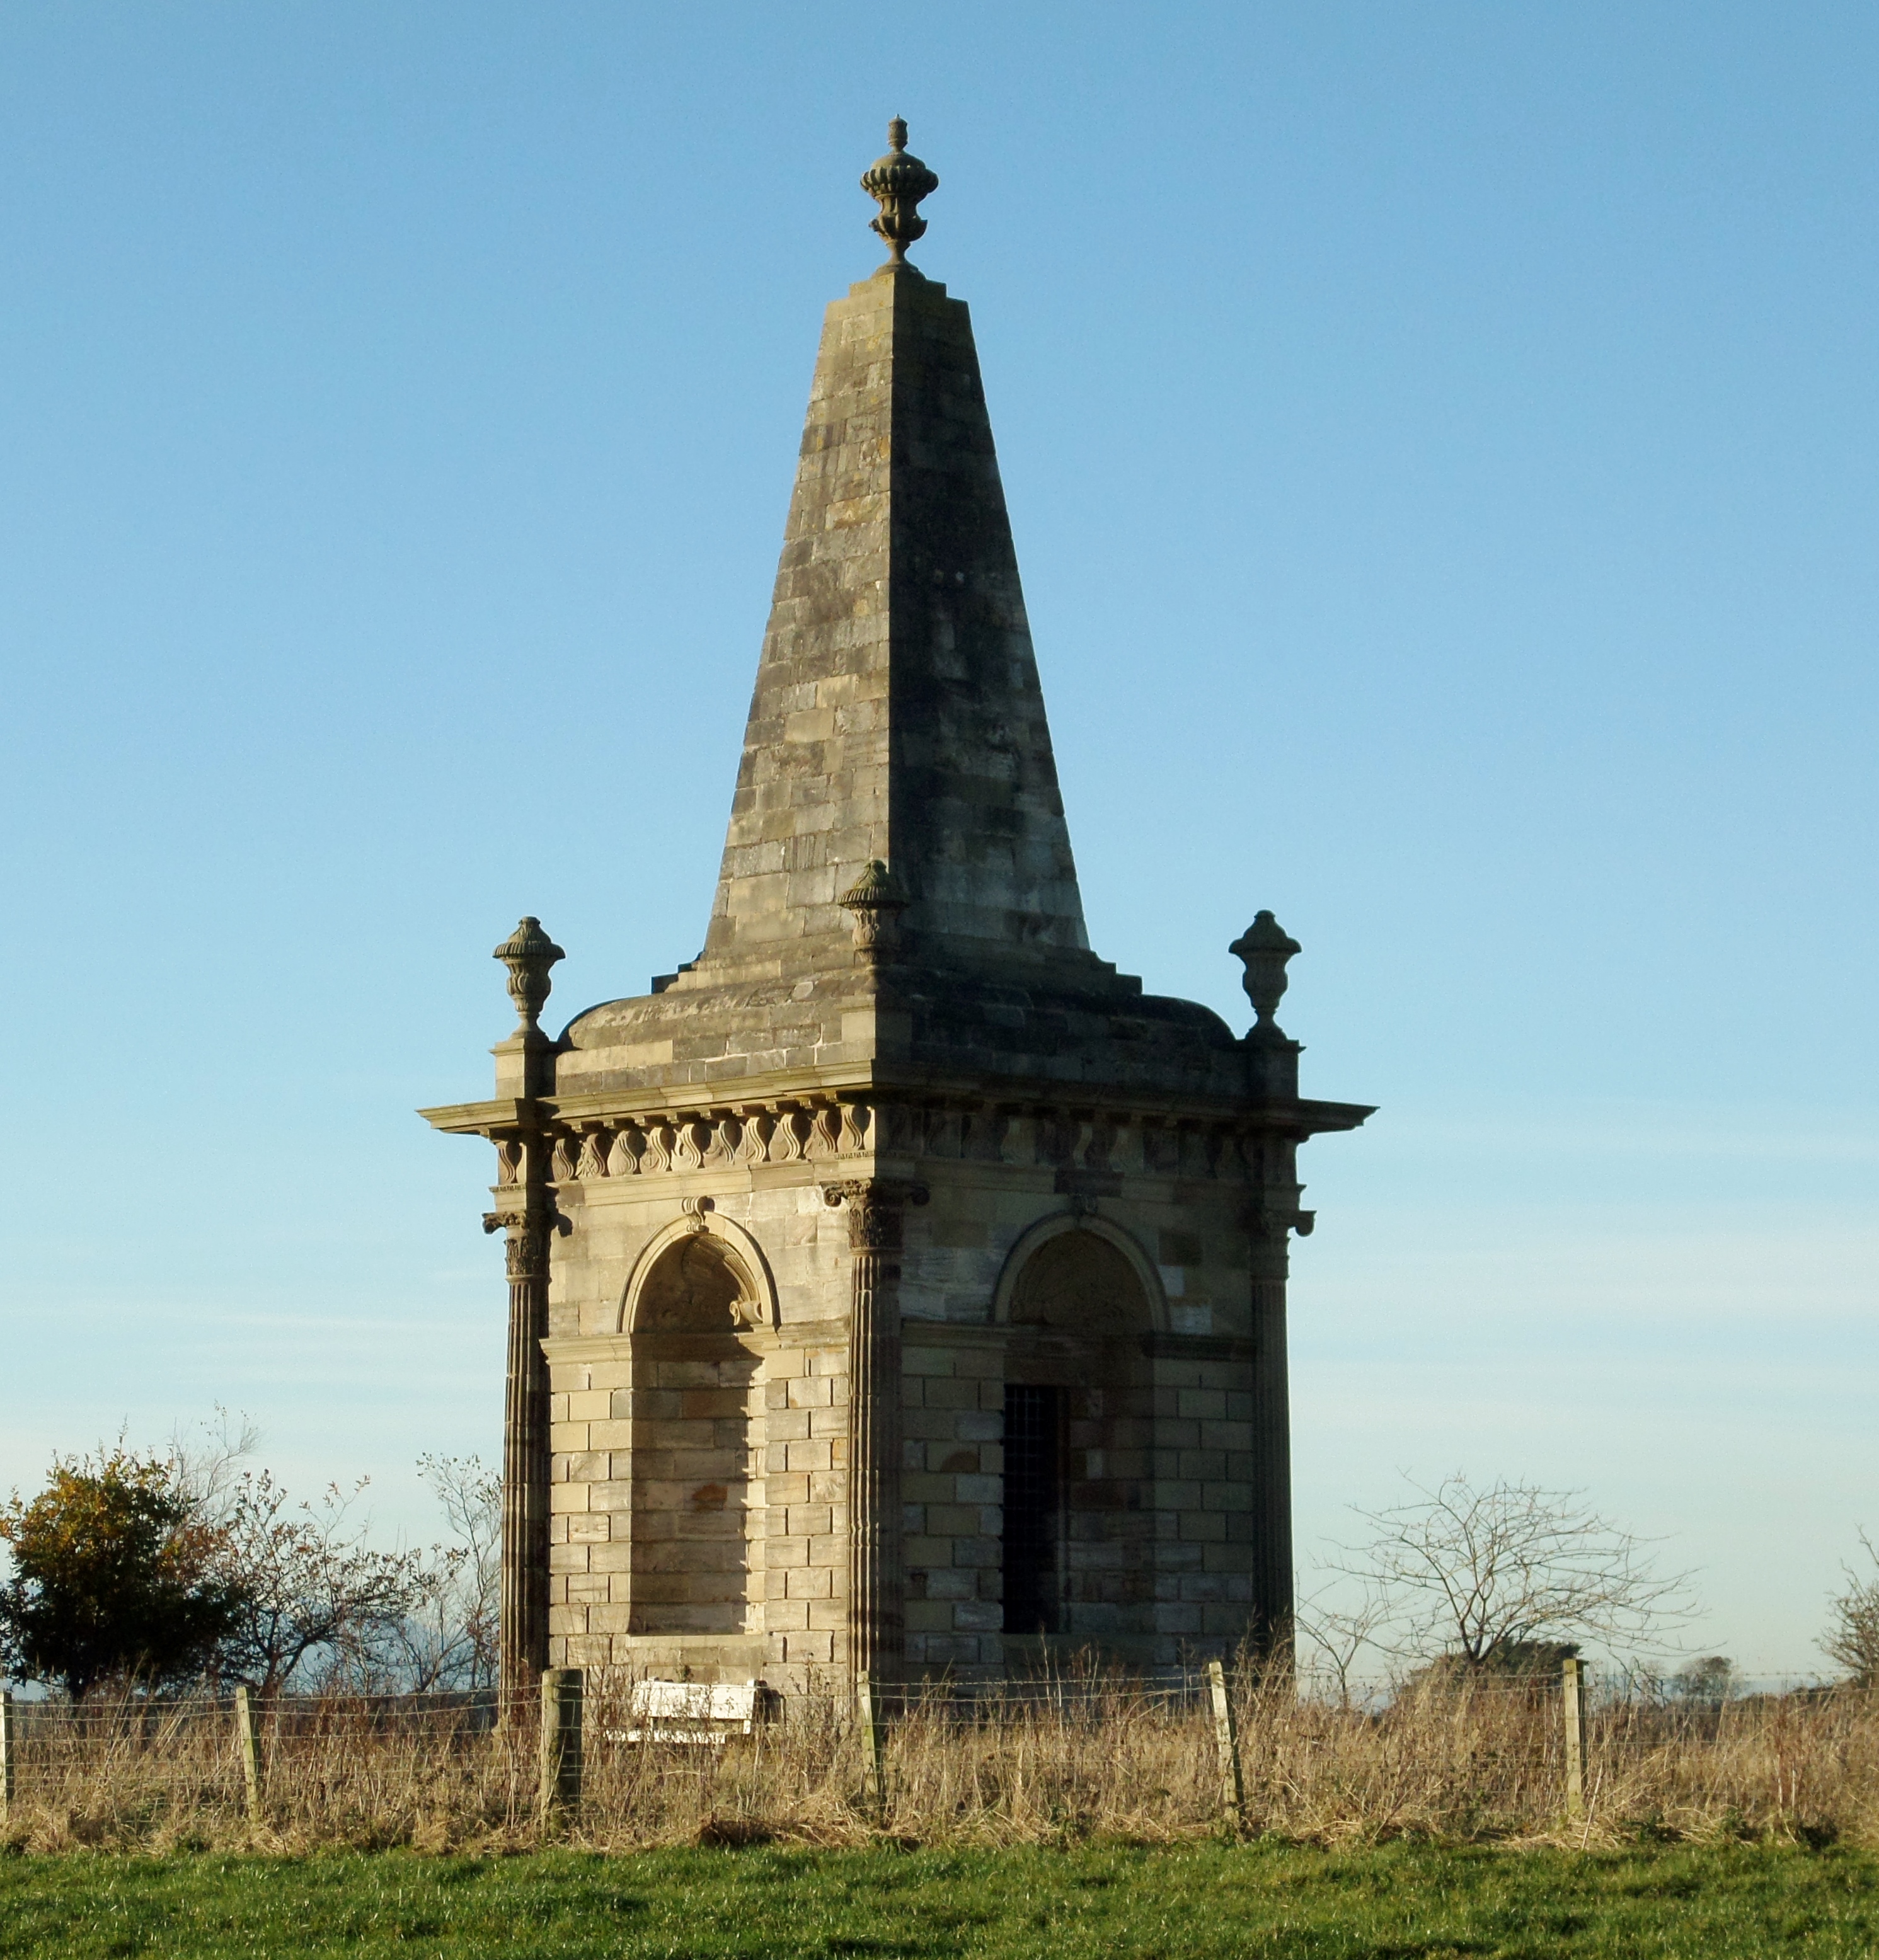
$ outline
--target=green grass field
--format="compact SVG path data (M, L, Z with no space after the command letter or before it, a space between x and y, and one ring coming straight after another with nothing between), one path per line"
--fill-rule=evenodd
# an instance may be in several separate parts
M608 1857L565 1852L490 1858L387 1853L278 1859L200 1854L157 1860L80 1855L0 1859L0 1955L82 1960L106 1955L484 1955L526 1960L712 1960L775 1956L1663 1956L1871 1955L1879 1952L1879 1857L1846 1850L1670 1848L1588 1855L1393 1847L1346 1854L1263 1845L1161 1850L928 1851L689 1850Z

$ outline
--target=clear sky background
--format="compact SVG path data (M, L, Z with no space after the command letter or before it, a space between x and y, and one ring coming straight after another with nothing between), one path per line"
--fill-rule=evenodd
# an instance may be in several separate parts
M823 304L878 262L856 181L897 112L942 180L918 261L973 306L1094 944L1149 985L1248 1018L1226 944L1264 905L1305 943L1285 1007L1312 1093L1381 1105L1368 1129L1305 1153L1320 1229L1295 1257L1295 1427L1301 1550L1321 1554L1349 1506L1458 1467L1572 1486L1697 1569L1709 1615L1689 1637L1759 1671L1807 1668L1839 1560L1879 1518L1879 1049L1874 1008L1879 364L1879 17L1868 5L951 5L908 14L788 5L27 5L0 4L0 842L7 904L0 1489L118 1430L151 1440L222 1404L253 1414L291 1484L369 1475L385 1531L429 1531L418 1453L498 1450L504 1303L500 1249L481 1236L487 1152L427 1131L413 1109L482 1094L509 1014L491 947L529 910L567 947L549 1018L644 987L702 940Z

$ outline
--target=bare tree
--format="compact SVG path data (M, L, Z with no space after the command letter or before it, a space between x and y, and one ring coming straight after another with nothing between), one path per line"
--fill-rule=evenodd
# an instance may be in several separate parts
M432 1567L422 1553L377 1548L367 1542L368 1525L351 1514L368 1481L362 1478L349 1494L332 1484L315 1500L295 1501L269 1471L247 1464L260 1443L256 1426L220 1407L194 1437L179 1433L169 1453L177 1482L218 1547L218 1561L242 1602L237 1622L218 1647L216 1666L224 1675L252 1682L269 1694L333 1685L400 1685L403 1621L421 1601Z
M1432 1490L1409 1480L1417 1500L1376 1511L1357 1510L1374 1534L1364 1544L1348 1547L1333 1566L1389 1603L1389 1624L1366 1634L1374 1644L1406 1659L1446 1656L1452 1665L1480 1670L1518 1666L1543 1645L1598 1637L1610 1643L1647 1641L1691 1615L1687 1576L1658 1572L1644 1542L1581 1507L1582 1494L1501 1478L1479 1489L1459 1472Z
M247 1463L259 1445L255 1425L218 1407L212 1421L173 1440L168 1462L195 1518L218 1548L218 1570L239 1578L240 1621L219 1645L215 1662L222 1675L253 1681L268 1693L339 1685L420 1691L489 1686L495 1679L499 1600L500 1478L475 1458L422 1457L419 1471L442 1505L450 1541L422 1548L382 1549L368 1542L369 1525L351 1515L366 1480L348 1494L332 1485L316 1500L295 1503L269 1471Z
M441 1503L454 1542L433 1548L422 1568L416 1598L398 1634L404 1674L413 1690L492 1686L498 1672L502 1480L475 1456L461 1459L426 1456L419 1460L419 1470Z
M349 1516L365 1480L349 1494L330 1484L317 1500L294 1503L269 1471L243 1471L215 1505L212 1514L228 1567L245 1590L245 1611L221 1652L225 1672L258 1685L264 1693L330 1686L399 1685L401 1626L422 1596L426 1573L422 1553L376 1548L366 1542L367 1526Z
M1862 1688L1879 1687L1879 1551L1863 1528L1858 1535L1874 1570L1865 1576L1850 1565L1842 1566L1848 1589L1830 1602L1831 1621L1817 1643L1830 1658L1849 1671L1855 1685Z
M1314 1660L1305 1671L1334 1685L1339 1707L1347 1710L1353 1706L1352 1686L1359 1658L1368 1648L1385 1653L1377 1639L1390 1621L1391 1610L1389 1598L1374 1585L1366 1585L1355 1605L1345 1608L1328 1601L1323 1589L1301 1601L1294 1612L1296 1647L1300 1659Z
M259 1426L244 1414L231 1413L225 1405L216 1404L213 1418L199 1424L193 1433L179 1427L172 1434L167 1459L177 1488L186 1494L200 1515L213 1514L227 1501L247 1460L255 1455L262 1438Z

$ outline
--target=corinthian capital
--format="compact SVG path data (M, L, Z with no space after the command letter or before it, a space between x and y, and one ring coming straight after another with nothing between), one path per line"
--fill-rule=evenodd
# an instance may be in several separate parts
M926 1185L897 1179L853 1179L828 1184L823 1188L825 1203L831 1208L848 1205L850 1247L854 1252L897 1252L901 1249L903 1217L906 1204L925 1204L930 1195Z
M533 1203L520 1211L486 1213L482 1221L486 1234L503 1230L508 1235L505 1249L508 1278L512 1281L541 1277L547 1272L549 1241L553 1232L565 1223L549 1205Z

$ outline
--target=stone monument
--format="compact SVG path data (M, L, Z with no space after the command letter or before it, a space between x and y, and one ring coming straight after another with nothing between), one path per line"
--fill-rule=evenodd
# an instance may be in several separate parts
M698 958L549 1036L539 1023L559 950L531 918L499 947L520 1025L498 1048L493 1099L424 1112L437 1128L492 1141L497 1178L486 1228L506 1235L511 1306L504 1449L503 1675L518 1687L551 1662L804 1688L818 1680L1004 1675L1067 1646L1148 1666L1286 1636L1293 1605L1285 1315L1288 1234L1310 1231L1294 1159L1307 1137L1361 1124L1367 1108L1299 1099L1298 1048L1274 1020L1296 945L1265 912L1234 945L1257 1018L1243 1038L1204 1007L1150 994L1090 950L967 305L906 260L936 180L893 123L889 151L864 177L890 259L828 308L709 930Z

